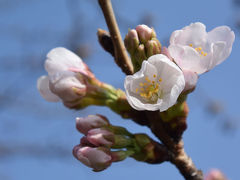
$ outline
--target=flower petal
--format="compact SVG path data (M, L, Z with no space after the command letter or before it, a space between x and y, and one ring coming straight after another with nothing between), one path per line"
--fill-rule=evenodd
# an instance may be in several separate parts
M62 47L52 49L47 55L47 58L45 62L45 68L49 75L52 75L58 72L63 71L67 71L72 68L73 69L79 69L79 71L83 71L85 69L85 65L81 59L80 57L79 57L75 54L67 49Z
M223 62L230 54L232 50L232 46L235 39L235 35L233 31L227 26L221 26L214 29L208 33L208 38L209 44L214 44L213 50L215 51L214 54L213 62L211 64L209 68L209 70L213 68L215 66ZM225 42L225 47L224 45Z
M193 44L194 46L198 46L206 41L206 35L207 37L206 29L205 25L199 22L195 22L197 23L193 23L188 26L184 27L182 30L178 30L173 32L170 38L170 45L178 44L181 45L186 45Z
M210 61L207 59L211 57L210 55L205 57L200 56L200 55L197 51L192 48L188 46L172 45L170 45L168 49L169 49L169 53L170 53L174 60L178 65L181 68L185 70L187 70L195 72L199 74L206 72L209 66Z
M37 87L42 97L48 101L53 102L61 101L60 100L60 98L51 92L50 88L49 87L49 80L48 76L42 76L38 79L37 83Z
M198 79L198 75L195 73L191 71L185 70L183 70L184 77L185 81L185 86L184 91L189 91L190 89L190 91L194 89L196 86Z
M175 64L163 54L158 54L150 57L148 61L144 61L142 65L141 70L133 75L127 76L125 80L124 86L126 90L126 96L129 103L134 109L139 110L148 110L153 111L157 110L164 111L176 103L177 98L183 89L185 85L184 77L182 72L179 67ZM143 95L139 94L137 89L142 82L143 86L145 89ZM150 80L144 87L144 81L146 77ZM163 97L160 95L163 90Z
M67 102L72 101L73 101L79 98L79 93L78 94L72 89L74 88L78 89L79 92L81 91L83 97L86 93L86 85L82 84L76 76L70 72L66 71L68 72L60 72L54 76L51 76L50 81L50 86L49 86L52 92L59 96L62 100Z

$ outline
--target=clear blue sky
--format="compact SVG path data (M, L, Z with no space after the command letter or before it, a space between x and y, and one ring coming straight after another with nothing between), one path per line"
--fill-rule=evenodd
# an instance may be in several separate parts
M26 2L14 1L5 4L2 9L0 20L1 27L0 36L0 80L2 84L0 92L5 91L6 95L10 92L18 93L13 102L0 110L0 143L5 143L10 146L35 143L48 148L56 148L49 145L51 144L64 146L66 151L66 157L60 158L56 157L52 154L38 158L27 153L20 153L14 156L0 157L0 179L22 180L35 179L33 180L54 179L63 180L67 179L76 180L114 179L118 180L123 179L179 180L183 179L173 165L166 163L158 165L150 165L138 162L130 158L122 162L115 163L105 171L98 173L93 172L71 156L72 147L78 143L81 136L75 129L75 117L99 113L107 116L113 124L127 127L132 132L146 132L153 137L148 129L137 125L128 120L123 120L106 108L91 107L85 110L79 111L68 110L61 104L45 102L40 96L36 88L36 79L45 72L43 68L44 55L52 48L59 46L66 46L67 33L71 27L70 17L66 5L66 0L26 0ZM201 76L196 91L190 95L188 99L190 110L188 121L188 130L184 133L185 149L199 168L206 172L211 168L219 168L232 180L239 178L239 159L240 146L239 142L240 134L238 129L234 134L224 134L219 128L223 117L216 117L208 115L204 108L204 99L206 94L213 99L217 99L224 102L226 114L231 117L239 119L239 111L240 87L239 83L240 47L239 35L237 34L231 56L222 64L210 72ZM121 23L121 31L124 36L129 28L134 28L146 11L154 16L154 27L160 40L165 43L173 30L179 29L193 22L199 21L204 23L209 31L216 26L227 25L233 28L236 13L231 0L204 0L200 1L184 0L170 0L166 1L150 0L146 1L132 0L113 0L113 5L122 21L129 21L125 24ZM101 13L96 5L98 0L79 0L79 9L81 16L77 19L83 23L91 23L83 28L83 33L88 35L83 37L83 42L93 47L93 54L86 61L92 70L98 78L119 88L123 88L124 75L114 63L112 57L101 49L97 42L96 32L98 27L107 29ZM20 62L23 57L29 58L29 54L33 55L33 63ZM9 55L14 56L14 61L4 58ZM42 56L41 61L36 61L35 56ZM30 32L23 35L21 28ZM132 23L132 27L127 26L128 22ZM36 69L36 65L43 67ZM44 34L40 33L46 30ZM12 87L6 90L8 86Z

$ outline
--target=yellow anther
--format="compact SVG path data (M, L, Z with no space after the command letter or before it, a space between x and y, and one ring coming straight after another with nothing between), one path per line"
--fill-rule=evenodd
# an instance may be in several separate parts
M138 84L141 86L144 86L144 84L142 83Z
M202 49L202 47L198 47L198 50L201 51Z
M152 84L156 83L154 82L156 81L152 81Z
M154 73L153 77L156 78L156 75Z
M161 79L160 77L159 82L162 82L162 78Z
M147 76L145 79L145 80L150 83L151 82Z
M193 44L189 44L190 47L193 47Z
M204 53L205 52L201 51L201 54L204 55Z
M137 87L136 89L136 93L137 93L139 89Z
M207 53L204 53L204 56L207 56Z

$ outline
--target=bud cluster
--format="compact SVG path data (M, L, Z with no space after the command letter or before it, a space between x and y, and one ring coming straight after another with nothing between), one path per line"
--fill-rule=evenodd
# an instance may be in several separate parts
M105 169L110 166L114 162L121 161L130 156L134 158L139 161L144 161L149 163L154 162L155 157L154 148L154 142L147 135L143 134L132 134L124 128L117 126L112 126L106 118L106 117L99 115L90 115L84 118L76 118L76 127L78 131L85 135L85 136L81 138L80 144L74 147L73 151L73 155L80 161L87 166L93 168L94 171L101 171Z
M149 58L150 56L161 53L161 45L157 38L156 39L156 34L153 28L149 28L148 26L144 25L139 25L135 28L137 29L132 29L128 31L128 33L125 38L124 42L127 49L131 56L132 62L134 66L134 70L135 72L139 70L143 61Z

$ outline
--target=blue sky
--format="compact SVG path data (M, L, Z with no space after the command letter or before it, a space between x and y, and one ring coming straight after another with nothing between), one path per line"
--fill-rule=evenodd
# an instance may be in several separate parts
M107 116L113 124L127 127L132 132L145 132L154 137L147 128L138 126L128 120L123 120L108 109L103 107L92 107L79 111L68 110L61 103L50 103L43 100L36 89L36 81L39 76L45 73L43 66L45 55L50 49L59 46L69 46L67 40L72 24L65 0L42 1L38 0L27 0L23 3L12 0L2 6L0 21L1 27L0 42L0 80L2 84L0 92L6 95L10 93L17 94L12 101L8 101L1 107L0 116L0 143L13 147L28 144L36 144L44 148L39 150L40 152L50 148L51 153L41 157L17 148L15 153L10 156L0 157L0 179L26 180L31 179L39 180L46 179L57 179L61 180L68 179L74 180L97 179L156 179L179 180L183 179L174 166L168 163L157 165L150 165L136 161L130 158L122 162L115 163L105 171L98 173L93 172L71 156L72 147L78 143L81 136L75 129L75 117L99 113ZM232 134L226 134L221 131L220 125L224 117L239 118L239 97L240 87L238 79L239 71L240 42L238 33L236 31L236 38L231 56L222 64L200 77L197 88L188 98L190 113L188 119L188 130L184 133L185 149L199 168L206 172L211 168L220 168L231 180L238 179L239 155L240 148L239 141L240 135L239 130ZM179 29L193 22L199 21L204 23L209 31L217 26L227 25L233 28L236 13L231 0L204 0L200 1L178 0L161 1L155 0L141 1L113 0L113 5L122 21L128 23L121 23L121 30L123 37L129 28L134 28L145 13L153 15L153 24L159 39L165 43L173 30ZM97 28L107 29L96 0L80 0L76 8L81 14L77 20L84 25L82 29L83 37L82 42L92 47L92 55L85 60L98 79L113 85L118 88L123 88L124 75L114 62L111 56L103 51L98 44L96 34ZM206 113L205 108L205 103L209 98L218 100L225 105L224 115L213 116ZM65 157L54 153L58 145L65 148ZM33 61L22 61L25 57ZM6 59L9 55L13 59ZM131 26L127 27L130 21Z

